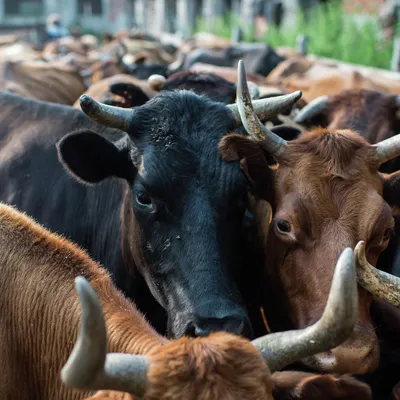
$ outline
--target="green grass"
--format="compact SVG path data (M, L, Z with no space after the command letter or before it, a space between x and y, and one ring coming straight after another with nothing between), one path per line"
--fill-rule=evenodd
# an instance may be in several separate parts
M380 29L376 20L367 18L363 23L357 23L354 16L344 13L341 4L336 2L331 2L326 5L317 6L307 14L299 12L293 27L280 29L272 25L262 40L274 47L295 47L297 35L302 34L309 36L309 53L323 57L331 58L351 63L389 69L391 60L393 43L382 41L383 33ZM211 27L206 27L203 20L199 19L195 31L207 30L220 36L227 38L231 37L232 23L238 21L229 15L222 19L216 19ZM247 29L244 40L253 41L251 30Z

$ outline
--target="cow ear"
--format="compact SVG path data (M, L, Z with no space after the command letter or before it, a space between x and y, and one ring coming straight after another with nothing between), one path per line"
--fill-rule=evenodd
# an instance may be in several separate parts
M77 179L87 183L97 183L108 177L114 176L122 178L132 182L135 174L135 169L130 154L129 139L125 136L117 142L113 143L96 133L91 131L81 131L69 134L62 138L57 144L58 155L61 162L68 171Z
M121 97L125 100L124 108L130 108L143 105L149 100L149 96L138 86L134 84L130 83L125 83L121 82L121 83L112 84L109 88L110 92Z
M392 207L394 217L395 216L400 216L400 171L397 171L391 174L381 174L384 180L383 189L383 197L388 204Z
M261 198L267 201L271 201L271 189L272 170L269 158L260 145L253 140L245 136L238 134L229 134L221 139L219 146L219 150L224 161L228 162L239 161L240 163L240 167L252 186L256 195Z

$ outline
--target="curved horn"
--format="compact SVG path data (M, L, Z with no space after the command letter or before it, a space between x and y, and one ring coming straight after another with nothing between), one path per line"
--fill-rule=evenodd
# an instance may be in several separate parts
M322 316L316 323L304 329L270 334L252 341L252 342L260 351L272 372L279 370L288 365L305 357L329 350L339 345L350 336L357 321L358 315L358 304L356 274L353 252L351 248L347 248L342 253L337 263L326 307Z
M300 110L297 114L293 119L293 121L300 124L314 117L322 112L326 109L328 105L329 97L327 96L321 96L313 100Z
M247 84L244 64L241 59L238 64L237 102L236 109L233 104L229 106L236 120L238 113L244 127L251 137L257 141L262 142L264 148L273 155L277 156L285 150L287 142L275 134L262 124L258 117L259 113L263 119L268 115L270 116L278 114L291 105L301 97L301 92L296 92L290 95L267 99L258 100L263 105L257 110L254 109Z
M89 390L97 390L106 389L127 392L140 397L145 393L147 382L148 361L146 357L115 353L107 354L107 336L104 318L100 303L93 289L87 280L78 276L75 280L75 287L78 293L82 311L82 321L79 336L71 355L61 371L61 379L67 387Z
M281 113L293 106L296 101L300 99L302 95L302 91L297 91L289 94L276 97L261 99L253 101L252 104L253 111L258 118L263 120L268 119ZM238 64L237 99L238 103L228 105L238 126L241 126L243 121L239 110L239 99L245 100L242 97L248 92L246 76L244 64L241 59Z
M376 268L369 264L366 258L365 249L365 242L360 241L357 245L354 251L357 270L357 278L360 285L375 296L383 299L394 306L400 307L400 278L387 273Z
M89 96L85 94L80 97L80 104L81 108L85 114L95 122L107 126L120 129L127 132L131 121L133 116L133 110L127 109L106 105L98 102Z
M399 156L400 156L400 133L388 139L382 141L372 146L376 148L376 155L378 159L380 164L381 164Z

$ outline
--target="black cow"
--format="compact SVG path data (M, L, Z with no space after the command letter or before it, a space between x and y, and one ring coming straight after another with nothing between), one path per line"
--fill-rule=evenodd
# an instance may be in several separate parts
M203 335L213 330L221 330L250 335L250 325L244 302L236 283L242 252L241 227L248 185L238 166L224 163L218 151L218 144L222 136L232 131L241 119L225 106L189 92L179 91L160 94L144 105L133 110L101 106L87 97L83 97L83 109L98 121L124 129L127 133L95 124L79 110L32 100L5 93L0 94L1 143L0 152L0 200L15 205L52 230L63 234L87 249L91 255L109 268L117 285L129 295L146 314L147 318L162 331L164 327L159 308L154 303L143 280L143 276L152 294L167 311L169 332L175 336L190 335ZM66 174L58 160L55 143L59 141L58 151L63 164L80 180L89 185L82 185ZM288 96L286 107L300 96ZM137 268L140 272L132 277Z
M284 58L279 55L268 45L261 43L241 43L235 46L220 50L213 50L201 48L193 50L187 54L181 53L178 61L170 66L170 72L175 72L180 69L187 70L197 63L203 63L226 67L236 67L238 60L243 59L247 66L247 72L267 76Z

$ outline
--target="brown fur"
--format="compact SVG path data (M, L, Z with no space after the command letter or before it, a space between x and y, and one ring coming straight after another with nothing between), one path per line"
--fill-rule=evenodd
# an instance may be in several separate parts
M251 139L230 135L223 139L220 146L224 159L231 162L235 159L246 160L257 193L262 193L268 185L274 188L272 201L274 218L265 250L265 285L263 306L270 327L273 331L305 327L315 322L323 312L338 256L347 247L354 248L358 241L363 240L367 242L367 258L375 266L378 257L388 244L387 232L393 229L394 204L390 207L384 197L388 190L383 191L389 182L377 171L378 165L373 148L355 132L348 130L336 130L318 129L301 134L298 139L288 142L287 151L278 159L280 166L266 183L269 174L261 172L266 166L262 148ZM369 312L371 297L367 292L359 288L359 321L351 337L342 345L323 355L324 362L319 358L312 357L305 361L315 369L333 372L362 374L375 370L379 357L379 348ZM279 219L290 223L290 232L285 234L280 233L276 223ZM397 180L391 179L391 192L398 187Z
M144 400L216 398L237 399L271 399L272 383L267 367L257 350L246 340L232 335L217 333L207 338L187 339L169 342L154 331L137 310L113 285L106 271L89 258L86 253L62 237L50 233L26 216L5 205L0 205L0 266L0 301L2 308L0 319L0 357L2 368L0 375L0 390L3 399L35 400L80 399L91 394L65 389L60 380L60 372L70 353L76 338L80 315L80 310L74 287L74 278L79 275L88 279L98 295L103 308L108 332L108 351L148 355L150 363L148 377L150 386Z
M30 62L12 62L10 61L5 64L0 77L0 89L9 91L23 96L60 104L72 105L77 98L83 93L85 89L82 78L72 67L58 63Z
M308 72L309 76L302 77L297 74L290 76L283 81L282 84L288 91L302 90L304 99L309 102L318 97L324 95L335 95L345 90L356 89L366 89L386 92L385 87L369 78L362 75L356 71L348 71L338 70L340 71L330 73L329 75L318 78L313 78L314 74L311 68Z
M347 128L354 129L371 143L376 143L381 141L396 134L400 131L400 103L397 102L395 96L375 91L362 89L362 90L355 89L353 90L347 90L330 97L327 108L317 116L305 122L305 126L322 126L331 129L343 129Z

